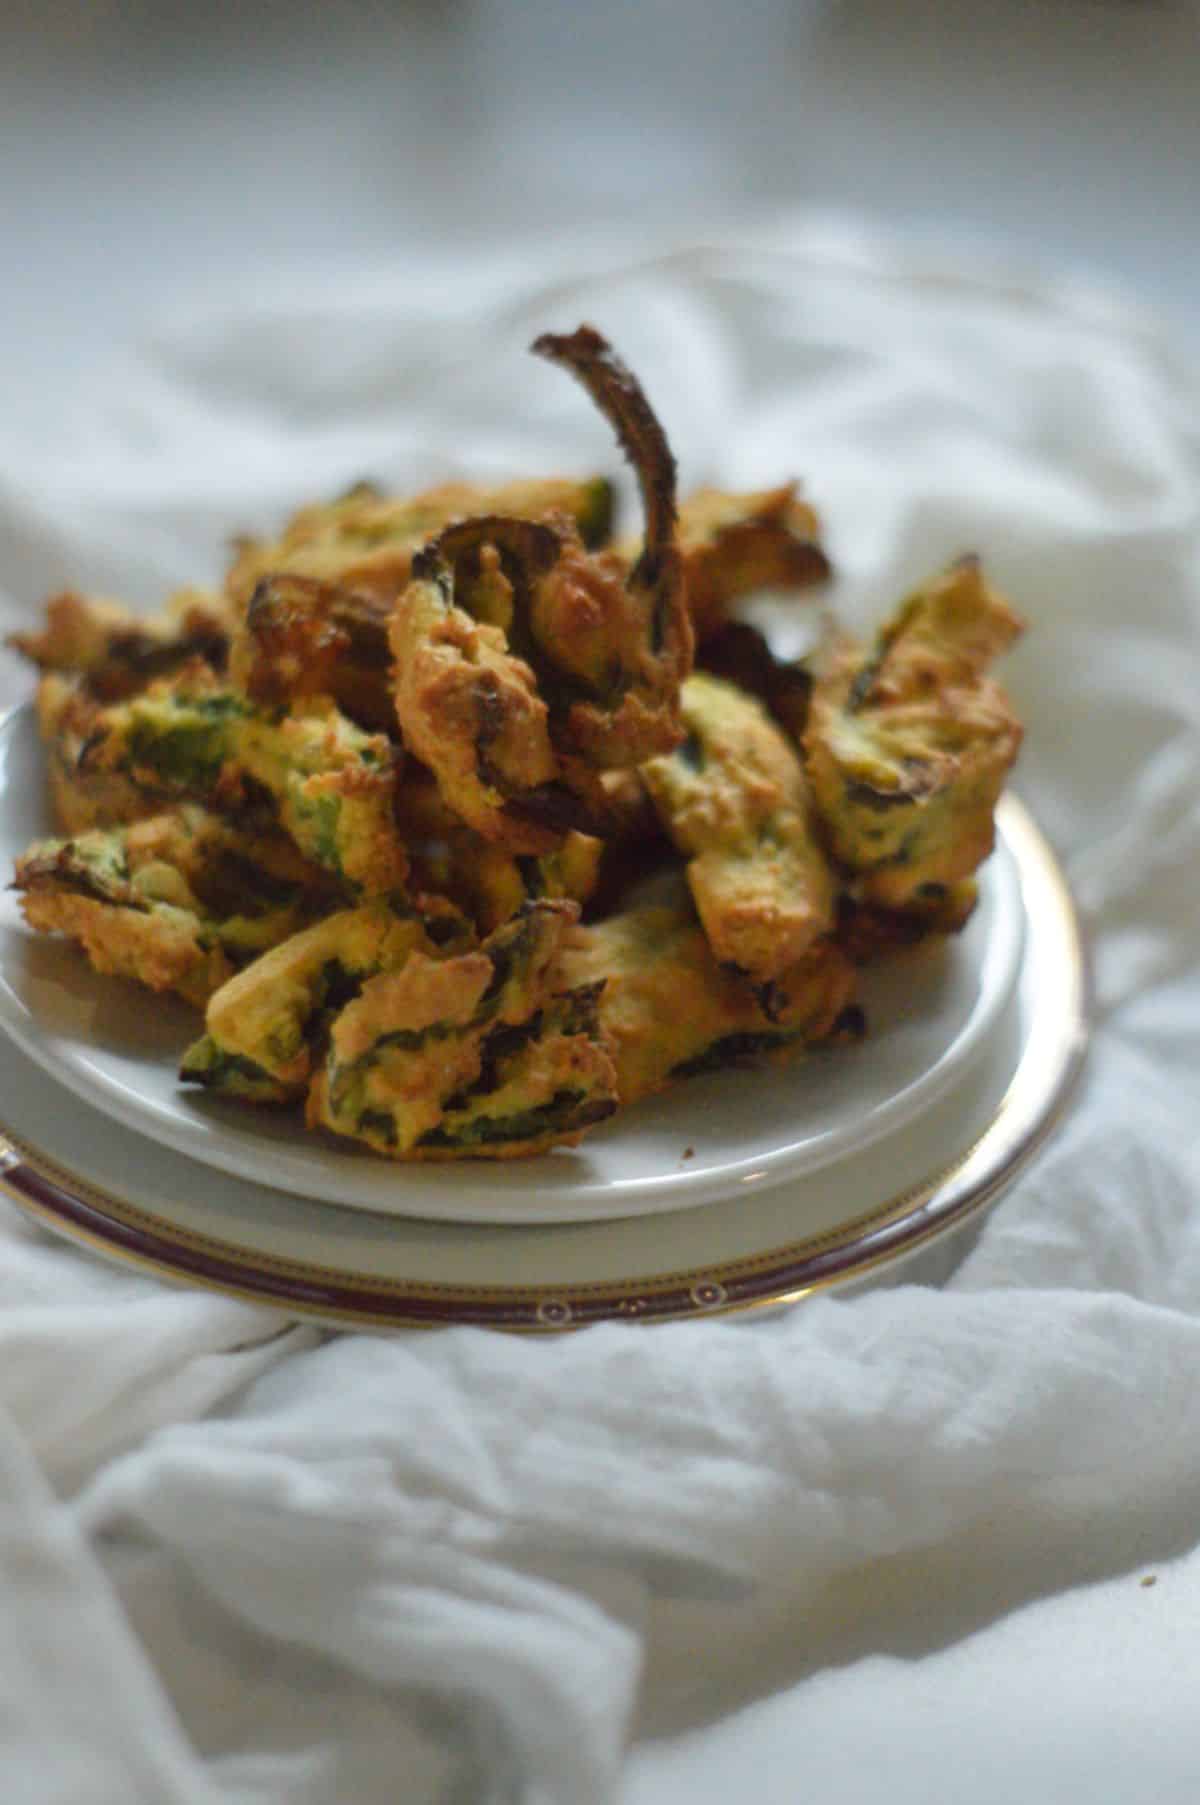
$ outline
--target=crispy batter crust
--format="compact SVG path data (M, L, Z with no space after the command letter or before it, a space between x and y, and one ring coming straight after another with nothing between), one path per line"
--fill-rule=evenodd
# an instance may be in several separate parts
M413 560L411 582L397 601L390 629L398 722L403 739L433 771L449 806L483 837L518 853L547 851L570 825L585 829L602 799L593 772L633 766L679 742L679 687L691 666L692 642L675 535L674 462L664 436L636 381L598 334L586 326L568 337L544 336L533 350L575 372L610 420L639 474L646 518L645 546L630 569L612 554L588 552L571 523L560 517L537 522L495 515L460 522L438 535Z
M289 520L278 542L241 541L226 580L227 593L244 610L262 579L281 575L309 577L390 605L410 579L412 557L427 541L455 521L494 512L534 520L563 515L574 522L587 545L602 544L610 529L613 505L612 485L600 477L578 479L526 479L498 485L449 482L412 497L386 497L370 484L359 484L338 500L304 507Z
M78 941L97 970L139 979L155 989L172 988L201 1005L236 967L286 938L331 901L322 873L307 865L282 836L247 835L199 807L187 806L119 828L90 830L70 839L38 843L17 861L15 880L27 921L38 931L64 934Z
M66 891L33 889L23 892L20 903L26 920L37 932L64 935L81 946L96 972L132 979L156 991L174 991L200 1008L229 975L231 967L219 945L202 945L200 922L186 911L142 913Z
M233 682L259 705L277 706L330 696L351 720L374 731L388 731L394 724L387 631L391 603L317 578L285 572L265 575L255 588L232 645L229 668Z
M1022 623L984 579L977 560L964 559L908 599L867 650L842 640L829 649L811 700L803 747L816 801L835 857L858 879L862 896L890 908L907 907L971 874L993 848L995 805L1020 745L1021 728L1001 687L984 674L988 662L1015 640Z
M81 756L95 723L100 704L87 694L79 678L50 672L42 677L35 692L39 734L46 749L51 803L55 824L62 833L73 834L134 820L160 807L158 800L148 796L126 776L112 772L85 770L81 765Z
M403 881L408 864L393 819L397 751L383 735L367 735L325 698L315 698L284 713L263 711L194 665L124 702L97 711L78 754L77 769L89 777L107 774L125 778L146 796L199 799L227 809L246 804L248 793L269 798L281 824L305 855L363 894L383 893Z
M834 878L814 830L812 803L798 753L756 701L716 678L697 673L683 687L683 719L688 736L677 751L642 767L642 778L674 843L688 859L687 877L699 916L715 956L762 982L775 978L799 961L811 944L833 926Z
M447 805L483 838L522 854L549 851L561 836L561 830L538 819L534 802L558 784L559 764L550 741L548 713L531 667L511 653L502 627L479 622L455 603L452 573L432 553L428 562L397 603L388 633L393 657L396 714L405 743L433 771Z
M764 993L717 964L684 891L673 887L663 898L647 901L599 922L575 929L562 961L562 979L569 985L603 982L599 1005L601 1030L615 1064L620 1102L626 1106L658 1091L691 1070L791 1056L799 1049L830 1039L853 1002L857 975L848 956L830 940L821 941Z
M415 950L436 954L425 917L411 909L399 910L382 898L353 910L340 911L293 936L233 977L211 998L205 1015L208 1046L202 1059L194 1051L184 1062L184 1074L221 1090L223 1074L242 1075L249 1066L276 1084L280 1100L303 1095L312 1070L315 1037L322 1029L324 1011L341 1007L371 976L401 968Z
M679 509L678 538L688 607L697 641L702 643L720 629L736 600L760 590L801 592L829 579L831 566L820 542L820 527L815 511L799 497L794 482L767 491L731 492L708 488L694 491ZM628 542L619 548L622 556L632 561L637 552Z
M371 978L333 1022L325 1062L313 1076L306 1113L310 1126L322 1126L395 1158L506 1157L569 1141L616 1108L613 1067L596 1033L592 994L562 995L553 982L563 939L578 911L567 902L540 902L529 905L476 949L438 962L416 951L398 970Z
M13 634L6 643L44 670L83 677L87 693L99 701L113 701L136 692L152 680L199 658L217 671L224 669L234 617L225 597L197 589L184 589L173 594L160 614L141 616L117 601L65 591L48 598L45 625L38 634Z

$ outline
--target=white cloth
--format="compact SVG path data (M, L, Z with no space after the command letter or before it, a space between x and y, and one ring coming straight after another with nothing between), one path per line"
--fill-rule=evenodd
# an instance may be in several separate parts
M0 1793L13 1799L317 1805L446 1799L568 1804L706 1794L687 1742L786 1697L808 1725L861 1723L855 1747L809 1741L799 1767L755 1785L779 1801L820 1779L847 1799L984 1797L937 1705L974 1674L1008 1713L991 1744L1029 1797L1069 1796L1085 1774L1097 1799L1193 1797L1200 1745L1186 1742L1185 1642L1133 1640L1156 1699L1129 1730L1146 1688L1103 1649L1102 1614L1118 1581L1151 1610L1194 1592L1200 1527L1200 921L1200 392L1152 320L1070 284L946 259L830 225L799 222L736 244L671 251L578 246L490 265L316 282L303 294L236 283L228 301L172 321L29 446L0 439L0 571L7 624L64 581L150 599L170 582L216 575L225 534L368 473L402 485L449 473L611 465L606 432L571 385L521 354L536 331L593 318L643 374L680 455L683 480L752 484L798 473L824 516L847 614L867 621L941 560L976 548L1031 622L1006 674L1029 730L1017 784L1067 858L1094 945L1099 1033L1071 1120L960 1260L940 1249L894 1284L759 1319L609 1328L533 1342L475 1332L327 1337L262 1310L109 1271L6 1214L0 1222ZM886 1748L869 1734L884 1695L911 1701L919 1731ZM1171 1730L1138 1754L1146 1791L1125 1791L1131 1733ZM1036 1635L1069 1590L1081 1601L1057 1641ZM1050 1673L1035 1698L1019 1684L1027 1649ZM746 1776L716 1755L716 1798ZM918 1577L954 1596L922 1604Z

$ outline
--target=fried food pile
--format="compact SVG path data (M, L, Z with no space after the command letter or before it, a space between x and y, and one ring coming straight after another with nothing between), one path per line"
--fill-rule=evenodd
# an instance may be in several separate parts
M11 642L40 668L37 710L60 837L31 847L14 878L29 926L75 940L97 970L178 994L204 1013L203 1029L182 1060L181 1081L254 1105L303 1106L307 1124L401 1160L518 1156L576 1142L588 1127L692 1072L775 1060L862 1035L858 970L923 936L959 930L975 905L974 871L993 847L993 812L1022 733L988 667L1021 627L969 557L909 596L867 645L832 630L809 661L782 663L734 605L759 591L804 595L831 575L815 516L790 482L761 493L700 492L678 504L674 456L639 383L594 328L538 338L532 350L576 377L608 422L636 475L644 519L640 539L613 539L614 487L606 478L525 480L492 488L455 484L394 498L366 485L297 513L275 542L241 541L221 589L178 593L157 618L72 592L50 598L43 628Z

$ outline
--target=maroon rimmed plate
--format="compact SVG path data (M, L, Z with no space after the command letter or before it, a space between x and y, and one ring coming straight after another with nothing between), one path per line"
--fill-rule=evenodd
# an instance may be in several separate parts
M1059 1115L1082 1060L1086 1039L1086 973L1076 916L1065 881L1045 840L1024 808L1010 796L1000 805L1003 836L1014 863L1024 923L1017 981L981 1052L928 1110L822 1168L776 1183L753 1169L731 1182L724 1196L687 1210L600 1221L492 1225L390 1216L318 1202L210 1168L140 1135L67 1092L14 1044L5 1049L0 1121L0 1188L45 1225L106 1255L173 1279L212 1287L330 1322L387 1328L465 1323L520 1329L559 1329L608 1319L651 1320L776 1305L829 1286L863 1279L959 1227L1002 1193L1034 1153ZM755 1073L730 1073L729 1084L753 1086Z

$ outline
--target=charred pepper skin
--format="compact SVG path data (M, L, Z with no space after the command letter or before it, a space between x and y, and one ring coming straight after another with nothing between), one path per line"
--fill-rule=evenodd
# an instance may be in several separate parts
M600 768L623 768L670 749L680 739L679 690L693 665L694 637L678 540L677 470L667 438L637 379L599 332L585 324L569 335L543 334L532 345L533 352L573 374L609 421L638 480L644 517L643 547L631 565L614 553L589 559L570 548L539 586L533 614L533 633L545 656L584 691L567 709L563 736L587 763Z
M636 380L600 335L586 325L567 337L544 335L532 349L576 375L613 425L638 474L646 518L644 547L630 568L615 553L590 553L566 517L535 522L497 513L456 523L440 533L412 560L412 581L397 602L389 631L402 740L433 770L446 801L476 832L516 853L544 853L570 828L587 832L602 801L598 772L633 767L680 740L679 691L692 663L693 642L675 533L675 464L664 434Z

